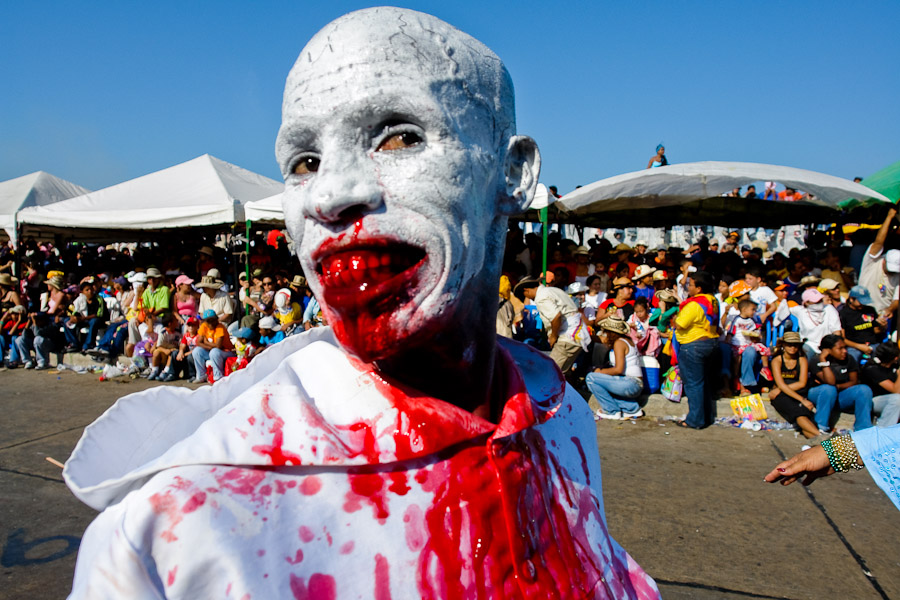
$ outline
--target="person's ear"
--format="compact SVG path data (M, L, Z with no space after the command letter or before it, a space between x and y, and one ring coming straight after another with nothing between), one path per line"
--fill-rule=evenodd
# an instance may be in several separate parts
M539 150L535 141L530 137L517 135L510 138L505 156L503 168L504 179L501 190L500 207L501 212L506 215L514 215L525 211L533 200L537 185L541 166L541 159Z

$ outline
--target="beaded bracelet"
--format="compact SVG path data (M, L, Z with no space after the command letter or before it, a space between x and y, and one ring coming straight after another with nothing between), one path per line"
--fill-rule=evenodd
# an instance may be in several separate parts
M850 435L835 436L822 442L821 445L827 455L832 468L837 472L847 473L851 468L858 470L864 468L858 462L858 452Z

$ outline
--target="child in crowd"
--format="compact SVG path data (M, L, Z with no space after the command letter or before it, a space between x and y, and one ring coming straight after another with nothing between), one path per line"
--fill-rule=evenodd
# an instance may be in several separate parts
M772 377L769 367L769 359L771 352L765 344L760 343L761 333L761 323L756 313L757 303L750 299L745 299L738 302L738 310L739 314L731 323L728 333L733 350L734 362L734 373L740 372L740 361L745 350L752 346L759 354L762 365L760 374L764 379L771 381ZM741 384L740 390L742 395L750 392Z
M230 369L235 371L246 367L257 352L260 347L252 342L253 334L252 328L245 327L240 329L236 332L233 344L236 355Z
M172 381L176 378L175 373L174 359L181 339L180 322L175 314L169 313L164 328L158 332L156 342L152 348L151 371L148 380Z
M15 305L5 312L0 319L0 336L2 336L2 351L5 356L5 363L8 368L15 368L21 363L15 340L15 339L22 335L28 327L28 319L24 305Z
M280 325L276 323L274 317L266 316L261 319L258 324L260 337L259 339L260 347L259 352L274 344L284 340L285 336Z
M175 360L179 363L186 362L188 372L187 379L192 379L196 376L190 371L194 360L184 360L191 354L192 350L196 347L200 321L198 317L194 316L187 319L186 326L186 330L180 339L179 350Z
M652 356L656 356L660 348L660 338L658 329L650 324L650 306L647 298L643 297L638 297L635 301L633 314L628 318L627 323L629 327L629 335L638 351L641 355Z

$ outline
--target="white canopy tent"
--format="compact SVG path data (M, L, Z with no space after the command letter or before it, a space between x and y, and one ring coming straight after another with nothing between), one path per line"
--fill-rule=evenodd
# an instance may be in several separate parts
M284 224L284 217L282 205L282 199L283 193L279 192L278 194L265 198L247 203L244 208L246 220L253 222L260 222Z
M243 204L281 193L284 184L205 154L192 160L106 188L56 203L51 207L36 206L19 211L18 220L27 227L64 232L71 229L86 230L137 231L226 225L245 220Z
M0 229L4 229L11 241L16 242L17 213L22 209L30 207L45 207L89 192L88 189L42 171L39 171L6 181L0 182Z
M782 166L751 163L707 161L672 165L629 173L603 179L570 192L553 204L560 212L558 220L602 227L688 225L775 226L810 223L817 219L832 218L838 211L862 204L892 203L887 197L858 183L822 173ZM722 196L733 189L761 181L774 181L812 195L803 201L787 202L728 197Z

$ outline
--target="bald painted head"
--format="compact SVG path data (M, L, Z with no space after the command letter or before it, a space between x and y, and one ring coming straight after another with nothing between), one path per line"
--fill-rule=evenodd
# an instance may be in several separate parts
M515 135L514 97L510 77L499 58L479 41L429 14L383 6L350 13L325 26L304 48L287 78L276 155L285 178L284 210L286 223L309 282L344 348L366 361L377 361L432 341L448 328L473 318L473 312L494 305L507 216L525 209L532 199L540 168L539 150L530 138Z

